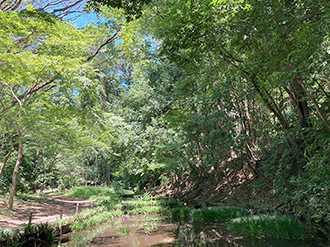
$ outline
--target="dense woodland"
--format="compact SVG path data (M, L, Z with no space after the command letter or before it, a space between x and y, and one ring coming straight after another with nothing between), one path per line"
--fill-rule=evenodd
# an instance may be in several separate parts
M323 231L329 230L330 212L329 184L330 179L330 4L328 0L150 0L93 0L86 2L81 0L47 1L3 0L0 5L0 193L10 193L8 208L12 208L15 192L33 192L36 188L69 188L73 186L87 184L120 186L135 191L148 191L169 192L183 196L195 190L202 194L203 189L220 187L217 193L233 197L237 188L248 188L252 198L259 191L267 191L278 199L278 208L283 201L291 212L308 218L322 226ZM94 22L81 28L76 27L75 20L86 11L98 15Z

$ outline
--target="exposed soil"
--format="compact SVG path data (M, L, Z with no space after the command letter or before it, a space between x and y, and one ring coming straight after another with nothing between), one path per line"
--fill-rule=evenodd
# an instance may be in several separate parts
M247 177L248 171L239 170L241 171L228 172L226 177L224 175L211 170L207 176L202 177L196 182L190 182L189 176L185 179L179 179L171 185L162 189L160 193L177 195L189 204L198 204L203 203L208 206L214 206L227 205L231 206L236 205L246 206L250 205L258 210L264 208L279 208L279 206L286 204L279 197L275 195L271 185L268 181L265 181L259 178L253 179ZM256 184L259 185L259 188L254 188Z
M11 210L7 209L4 205L0 210L0 228L20 228L29 222L30 216L32 212L32 224L36 224L55 221L57 219L59 219L61 214L63 218L68 217L74 215L77 211L77 204L79 204L78 209L79 212L87 208L92 206L92 202L89 200L79 198L75 198L62 195L47 195L46 198L44 197L37 200L25 199L27 200L20 200L14 204L14 208Z

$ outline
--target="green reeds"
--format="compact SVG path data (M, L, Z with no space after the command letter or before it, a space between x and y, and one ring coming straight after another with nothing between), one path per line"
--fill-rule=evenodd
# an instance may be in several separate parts
M112 196L117 197L117 195L114 190L113 188L99 187L93 187L85 186L87 187L82 186L78 187L74 187L65 194L68 196L88 199L92 197L93 196Z
M203 222L221 223L225 222L229 219L231 219L246 215L246 210L236 207L221 206L219 207L214 207L210 208L193 210L192 213L192 217L193 223L205 223Z
M257 237L272 237L284 239L303 239L307 236L303 228L299 222L291 217L279 215L256 215L254 216L240 217L232 220L228 222L227 227L228 229L237 234L241 234L246 235Z
M229 219L231 219L246 215L246 210L241 208L221 206L222 207L213 207L202 209L192 209L192 210L188 207L177 207L169 210L172 221L178 223L183 223L192 222L193 224L216 223L223 223Z
M190 208L186 207L177 207L170 209L169 212L172 222L176 223L180 223L182 224L188 222L191 218L191 213Z
M121 226L117 227L119 228L121 234L125 236L130 235L133 231L130 227L126 226Z
M84 228L93 226L99 223L101 223L112 219L121 215L122 215L122 211L121 210L118 210L114 211L105 211L96 215L96 214L87 219L81 219L77 221L75 221L72 225L72 230L76 232L79 231L83 230Z
M138 207L132 208L132 209L127 211L127 214L133 215L138 214L154 214L161 213L167 210L166 208L159 206L141 206L143 207Z

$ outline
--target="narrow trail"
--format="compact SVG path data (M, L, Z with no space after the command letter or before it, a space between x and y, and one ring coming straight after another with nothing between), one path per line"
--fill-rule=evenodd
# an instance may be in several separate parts
M84 199L79 198L75 198L62 195L46 195L47 199L38 201L30 200L22 201L21 205L14 206L13 210L10 210L3 208L0 211L0 228L20 228L29 222L29 217L32 212L32 224L36 224L55 221L55 220L60 218L61 212L63 218L71 216L75 214L77 209L77 204L80 203L78 208L79 212L88 208L92 206L92 201Z

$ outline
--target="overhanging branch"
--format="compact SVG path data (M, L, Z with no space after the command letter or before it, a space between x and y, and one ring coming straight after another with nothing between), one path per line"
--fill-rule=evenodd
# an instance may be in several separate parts
M103 43L104 44L101 44L98 48L87 60L87 62L93 59L99 52L102 48L108 44L109 44L116 39L118 34L120 30L120 27L117 32Z

